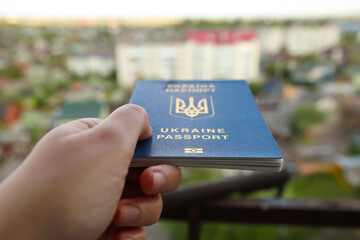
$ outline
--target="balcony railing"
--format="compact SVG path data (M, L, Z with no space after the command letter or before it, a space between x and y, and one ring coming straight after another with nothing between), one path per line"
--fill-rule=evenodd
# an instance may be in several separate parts
M275 224L312 226L353 227L360 227L360 201L311 200L281 199L282 191L285 184L291 177L291 173L287 171L283 171L280 173L264 173L247 176L239 176L219 181L206 183L180 189L175 192L163 195L164 209L161 218L171 220L180 220L187 221L188 225L188 240L196 240L200 239L201 227L201 223L205 221L218 222L225 222ZM276 198L272 199L249 199L245 198L233 199L227 197L234 193L239 193L244 196L249 193L265 189L270 189L277 188Z

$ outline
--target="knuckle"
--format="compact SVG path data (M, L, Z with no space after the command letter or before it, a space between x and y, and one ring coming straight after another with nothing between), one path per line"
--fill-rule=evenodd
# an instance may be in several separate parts
M102 139L114 139L118 137L117 135L118 135L117 131L114 130L113 126L109 125L106 125L102 126L100 133Z
M98 125L101 120L100 119L92 118L81 118L83 119L79 119L78 121L85 126L90 129L91 128L92 128Z

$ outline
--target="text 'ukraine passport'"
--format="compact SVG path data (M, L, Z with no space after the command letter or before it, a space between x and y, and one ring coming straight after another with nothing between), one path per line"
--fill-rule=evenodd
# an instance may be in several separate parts
M246 81L142 81L137 84L130 102L142 106L147 111L153 131L152 138L138 142L131 166L142 167L166 163L180 166L251 170L274 171L280 171L282 167L283 157L258 108Z

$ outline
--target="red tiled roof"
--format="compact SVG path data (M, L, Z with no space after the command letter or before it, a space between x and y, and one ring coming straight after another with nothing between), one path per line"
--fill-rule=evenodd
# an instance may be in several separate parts
M229 29L231 30L190 30L186 32L186 40L191 40L202 43L228 44L236 42L253 40L257 36L255 30L233 29Z

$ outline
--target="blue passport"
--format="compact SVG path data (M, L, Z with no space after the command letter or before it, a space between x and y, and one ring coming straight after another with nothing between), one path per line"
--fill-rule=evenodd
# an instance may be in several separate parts
M166 163L180 166L251 170L272 171L280 171L282 167L283 157L257 106L246 81L139 81L136 87L130 102L142 106L147 111L153 131L152 137L144 141L139 141L137 145L132 163L133 167L142 167Z

